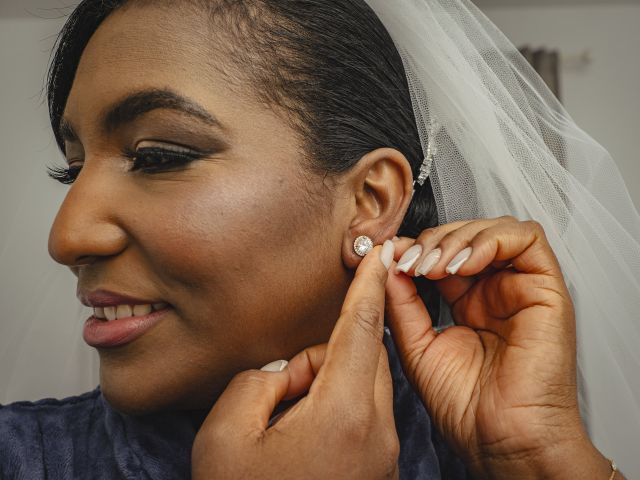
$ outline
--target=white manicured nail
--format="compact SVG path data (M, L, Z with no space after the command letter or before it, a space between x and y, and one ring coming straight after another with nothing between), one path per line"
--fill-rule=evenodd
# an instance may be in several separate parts
M467 247L458 254L449 264L446 269L447 273L454 275L457 273L462 266L470 257L472 253L472 247Z
M288 365L288 361L284 360L279 360L270 363L264 366L260 369L261 371L272 372L279 372L283 371L286 366Z
M399 239L399 237L398 236L394 236L392 240L394 242L398 241Z
M401 271L407 273L420 256L422 252L422 245L414 245L406 251L404 255L400 259L396 268L397 273Z
M386 240L383 245L382 250L381 248L380 258L386 269L389 269L393 260L395 251L395 244L390 240Z
M429 253L421 263L415 270L415 277L420 276L428 274L439 261L441 259L442 251L440 248L436 248Z

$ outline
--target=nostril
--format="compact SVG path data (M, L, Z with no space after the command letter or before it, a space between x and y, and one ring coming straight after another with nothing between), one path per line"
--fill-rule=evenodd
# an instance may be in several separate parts
M98 258L97 256L93 255L85 255L78 257L73 263L72 267L75 268L80 266L87 265L94 263Z

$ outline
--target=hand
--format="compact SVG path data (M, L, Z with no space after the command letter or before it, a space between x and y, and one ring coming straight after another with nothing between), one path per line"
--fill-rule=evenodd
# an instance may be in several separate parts
M197 434L192 451L193 479L311 479L316 478L347 479L385 479L398 477L399 440L395 428L393 413L393 391L386 350L382 345L384 314L385 283L388 276L387 269L379 258L381 247L376 247L363 260L348 291L341 313L328 344L310 348L294 357L285 369L279 372L252 370L238 374L219 398ZM269 427L270 416L281 400L298 396L308 390L308 394L285 412Z
M407 273L412 276L428 253L439 247L442 256L425 278L434 280L445 301L450 305L456 326L438 334L432 327L431 319L412 282L405 274L390 275L387 285L388 320L406 373L415 386L435 423L478 477L512 478L606 478L611 473L608 462L592 446L583 428L578 409L576 379L576 337L574 309L557 260L540 225L535 222L520 222L510 216L498 219L458 222L426 230L416 240L405 238L396 241L396 261L414 244L422 246L422 253ZM467 247L472 248L469 260L458 257L459 270L452 275L446 271L448 264ZM562 467L572 469L568 476Z

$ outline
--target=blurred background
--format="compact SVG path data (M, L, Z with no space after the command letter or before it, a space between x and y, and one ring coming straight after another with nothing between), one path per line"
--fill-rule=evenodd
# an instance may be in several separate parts
M640 0L476 0L475 2L487 15L526 56L560 99L577 124L606 148L616 161L626 181L636 207L640 209L640 157L636 140L640 131Z
M48 230L67 188L49 179L45 173L45 166L63 163L49 126L43 88L50 51L56 35L75 2L68 3L62 0L0 0L0 169L0 278L0 403L70 395L94 388L98 381L96 356L81 341L82 323L68 322L68 343L63 345L48 338L43 327L49 319L79 318L79 304L75 298L75 279L67 269L59 266L55 274L43 277L40 267L52 263L47 252ZM640 136L640 0L477 0L477 4L531 61L562 101L577 123L611 152L627 182L636 206L640 206L640 164L637 141ZM3 327L3 319L16 315L25 316L25 311L38 342L27 351L22 349L19 336ZM65 375L64 359L68 357L69 349L79 349L83 365L72 365L81 377ZM31 376L23 375L21 366L30 366ZM34 361L42 367L34 370Z

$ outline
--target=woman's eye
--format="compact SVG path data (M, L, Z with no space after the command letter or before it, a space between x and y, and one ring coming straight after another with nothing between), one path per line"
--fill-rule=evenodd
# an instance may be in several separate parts
M130 171L142 171L145 173L151 173L180 170L190 163L205 156L205 154L198 152L182 148L145 147L132 151L125 152L125 155L134 161Z
M51 167L47 167L47 173L49 177L61 183L66 184L72 184L76 179L82 168L81 166L76 166L64 167L55 166Z
M174 148L152 147L145 147L134 150L125 150L124 155L130 159L133 163L129 171L140 171L150 174L171 171L176 171L184 168L190 163L204 157L208 154L179 147ZM65 184L72 184L78 176L83 166L74 165L69 167L58 167L60 166L47 167L47 172L50 177L59 182Z

